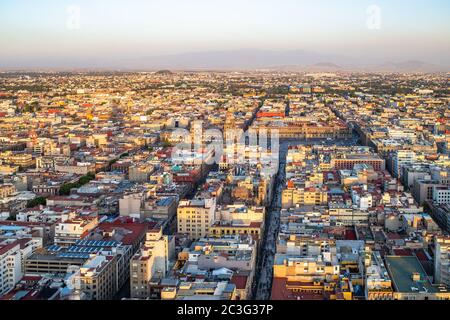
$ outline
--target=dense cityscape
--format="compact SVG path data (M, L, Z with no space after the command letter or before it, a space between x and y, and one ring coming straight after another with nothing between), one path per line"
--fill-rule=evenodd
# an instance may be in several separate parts
M159 71L143 72L0 72L0 300L450 300L450 98L449 73L292 72L288 71Z

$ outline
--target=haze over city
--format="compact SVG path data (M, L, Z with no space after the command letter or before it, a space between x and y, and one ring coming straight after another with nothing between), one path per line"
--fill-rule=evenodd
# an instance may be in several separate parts
M8 309L21 318L56 315L61 320L71 313L78 318L114 319L118 316L186 319L267 319L288 320L307 317L364 319L366 315L410 320L421 309L433 320L440 306L447 314L450 291L450 7L449 1L351 0L0 0L0 317ZM393 318L391 310L398 310L402 315Z
M321 1L285 0L208 1L204 0L191 1L173 0L90 1L44 0L39 2L28 0L2 0L0 4L0 40L3 44L0 50L0 69L50 68L64 69L79 68L128 69L153 69L164 68L187 69L234 69L303 67L317 64L345 69L407 71L447 71L450 64L450 22L447 16L450 6L450 2L443 0L419 1L393 0L369 1L365 0Z

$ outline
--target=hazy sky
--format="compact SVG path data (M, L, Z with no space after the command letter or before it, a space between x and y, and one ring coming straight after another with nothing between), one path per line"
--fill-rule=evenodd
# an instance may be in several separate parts
M316 52L338 54L370 60L387 61L419 60L450 66L450 1L446 0L227 0L6 0L0 0L0 67L16 67L66 65L88 66L110 61L146 56L197 51L232 50L248 48L270 50L307 50ZM369 16L368 7L375 4L380 10L380 24L377 24L376 11L371 11L376 16Z

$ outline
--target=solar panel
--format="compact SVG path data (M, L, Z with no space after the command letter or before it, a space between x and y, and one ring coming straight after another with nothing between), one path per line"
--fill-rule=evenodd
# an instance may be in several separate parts
M55 252L62 250L60 249L62 248L57 245L52 245L48 247L48 251Z

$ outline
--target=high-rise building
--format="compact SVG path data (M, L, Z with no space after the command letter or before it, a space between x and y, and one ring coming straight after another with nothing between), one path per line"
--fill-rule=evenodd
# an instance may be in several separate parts
M10 290L14 288L15 284L21 279L22 275L22 260L20 250L20 243L17 241L10 243L0 244L0 296L6 293Z
M413 192L412 193L414 198L419 205L423 205L426 201L431 201L433 198L433 192L434 188L439 187L444 187L436 181L432 180L430 180L419 179L414 182Z
M168 236L162 234L162 228L150 230L146 233L145 242L141 248L133 257L130 264L130 282L131 298L146 298L150 296L149 282L153 280L163 278L168 270L169 254L169 245Z
M400 178L402 175L402 167L403 165L413 163L415 160L415 152L407 150L397 150L394 154L392 158L392 172L394 176Z
M450 204L450 187L446 187L442 186L441 187L435 186L433 188L433 203L440 205L445 204Z
M116 262L117 256L95 255L86 261L81 267L78 274L75 277L75 290L84 293L90 300L112 300L119 289L117 279L117 266Z
M441 284L450 285L450 237L435 237L435 247L434 270L434 282L437 284Z

